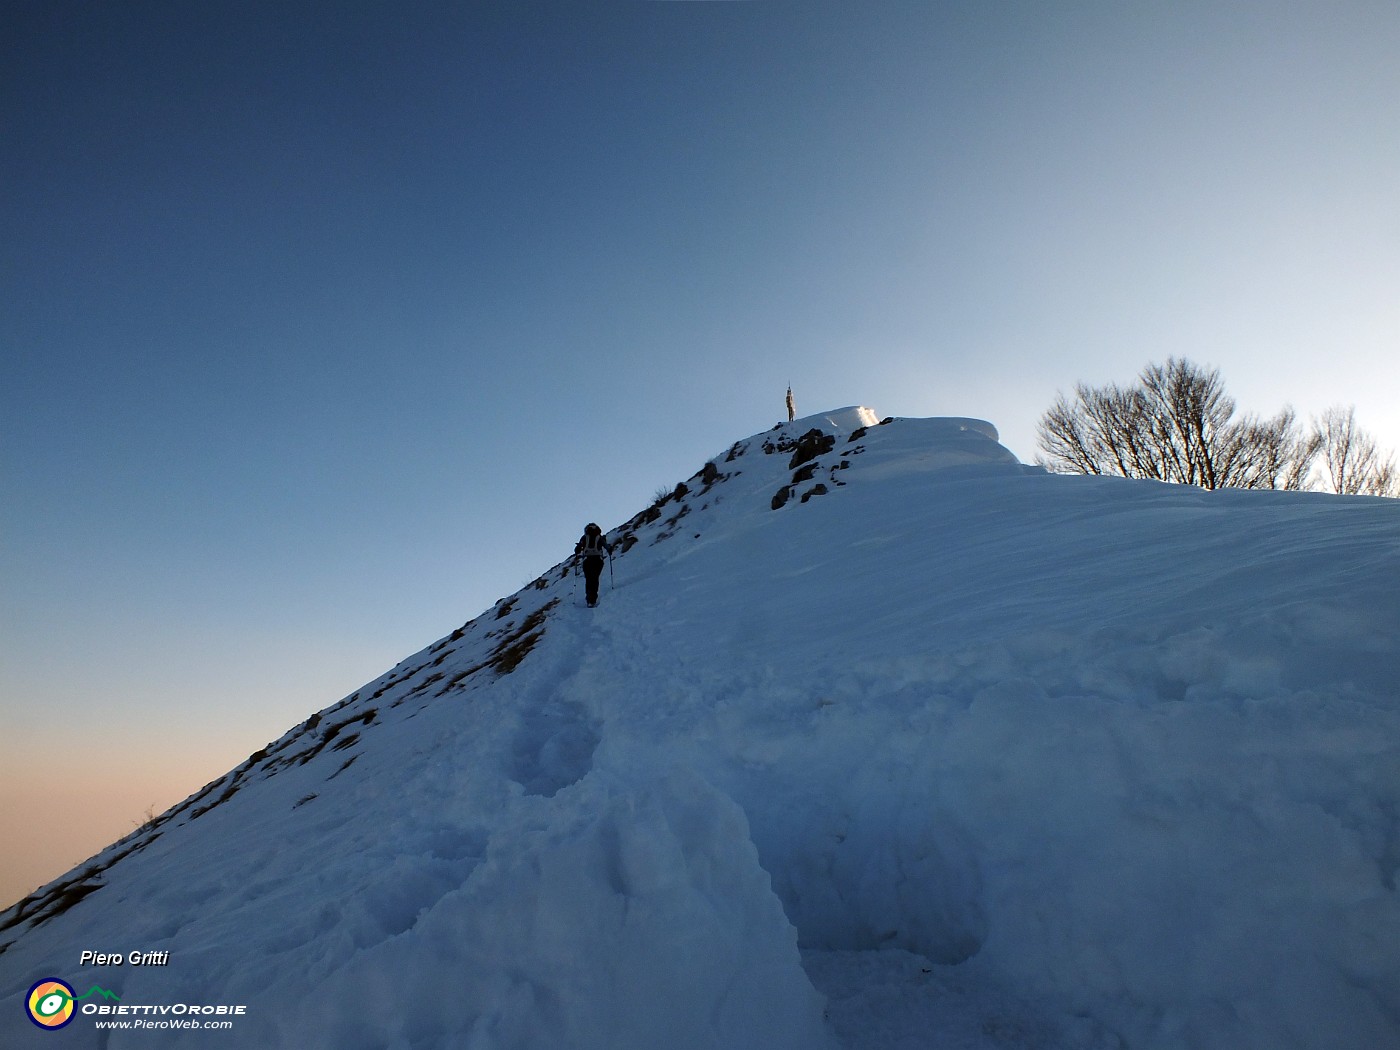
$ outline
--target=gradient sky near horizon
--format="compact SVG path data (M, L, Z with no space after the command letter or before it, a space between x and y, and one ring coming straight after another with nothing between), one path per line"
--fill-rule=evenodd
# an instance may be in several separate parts
M0 35L0 705L0 908L225 772L292 726L448 632L566 556L586 520L615 526L731 444L780 420L789 381L802 414L862 403L887 416L973 415L994 421L1012 452L1034 461L1034 424L1060 389L1129 379L1172 354L1218 367L1241 409L1270 415L1289 402L1303 418L1342 403L1390 450L1400 445L1400 4L1377 2L978 2L898 4L216 3L9 3Z

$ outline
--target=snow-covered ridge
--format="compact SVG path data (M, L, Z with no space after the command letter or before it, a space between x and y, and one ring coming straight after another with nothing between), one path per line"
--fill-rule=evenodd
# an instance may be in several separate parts
M984 421L881 419L858 406L795 421L738 441L610 534L617 583L596 610L583 608L567 562L286 734L188 801L0 918L0 1019L21 1017L24 989L44 975L114 988L124 1002L247 1002L231 1046L793 1047L1380 1048L1400 1043L1400 832L1400 656L1400 520L1395 502L1294 493L1213 492L1117 479L1055 477L1017 463ZM117 974L76 966L79 950L169 950L171 966ZM126 1046L78 1019L63 1036L72 1046ZM4 1045L47 1045L54 1037L19 1019Z
M814 428L838 435L846 436L858 429L878 425L881 419L873 409L863 406L851 406L800 418L774 427L773 431L785 431L795 434L800 434Z
M800 418L773 427L766 435L781 434L795 437L814 429L841 438L849 438L852 433L893 421L893 416L882 420L875 410L865 406L853 406ZM906 419L901 422L917 424L922 428L924 439L931 442L964 440L974 435L979 435L994 443L999 442L999 433L995 425L985 420L969 417L933 417L920 419Z
M189 824L234 798L247 785L314 762L330 782L354 765L374 728L392 720L392 713L407 705L414 713L429 702L480 686L514 670L544 635L547 621L560 599L550 593L569 580L570 563L560 563L517 593L339 702L319 712L250 756L244 763L88 861L0 915L0 954L9 946L9 939L62 913L106 884L109 870L119 862L142 851L168 831ZM754 451L744 464L754 466L746 489L773 487L773 478L787 475L782 463L806 434L816 432L844 440L841 448L807 456L795 476L811 477L824 459L832 476L866 448L849 444L893 419L880 420L872 408L852 406L781 424L732 446L722 462L732 464ZM671 496L608 533L620 560L642 539L651 547L675 536L681 521L695 509L710 510L706 496L714 485L738 476L742 470L718 471L712 462L690 479L693 491L683 482ZM984 421L960 417L899 421L919 427L931 453L946 457L945 466L968 458L1015 464L1015 457L997 444L996 428ZM310 790L295 801L297 809L320 796ZM820 483L803 495L828 491ZM712 500L718 510L721 493Z
M814 428L839 436L849 436L853 431L878 425L883 421L874 409L864 406L851 406L844 408L800 418L777 426L773 429L798 435ZM922 424L927 434L950 437L971 432L980 434L993 442L999 442L999 432L993 424L985 420L968 417L934 417L911 421Z

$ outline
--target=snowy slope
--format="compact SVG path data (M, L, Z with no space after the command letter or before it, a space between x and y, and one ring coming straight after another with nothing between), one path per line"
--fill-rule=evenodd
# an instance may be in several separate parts
M661 503L613 530L615 585L591 611L566 564L308 721L172 812L0 918L0 1043L57 1046L23 1015L26 990L44 976L113 990L125 1005L243 1004L225 1046L632 1048L1395 1048L1400 1036L1400 502L1309 494L1218 492L1115 479L1054 477L1021 465L977 419L892 420L857 407L808 418L734 444ZM82 1012L61 1036L66 1046L210 1045L216 1036L196 1030L102 1031ZM78 965L82 950L170 952L164 967Z

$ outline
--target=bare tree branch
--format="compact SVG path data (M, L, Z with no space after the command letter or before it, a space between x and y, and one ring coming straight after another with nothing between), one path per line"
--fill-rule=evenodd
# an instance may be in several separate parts
M1345 409L1335 406L1326 411L1315 425L1314 436L1320 447L1326 487L1339 494L1394 496L1400 495L1400 482L1397 478L1393 457L1383 455L1378 449L1373 438L1356 424L1354 406Z
M1236 401L1227 395L1218 370L1202 368L1185 359L1170 358L1164 365L1148 364L1133 387L1076 385L1073 402L1061 395L1039 423L1041 463L1049 469L1068 473L1105 474L1191 484L1211 489L1225 487L1298 489L1306 486L1312 462L1322 444L1317 434L1302 434L1291 407L1264 421L1251 415L1235 419Z

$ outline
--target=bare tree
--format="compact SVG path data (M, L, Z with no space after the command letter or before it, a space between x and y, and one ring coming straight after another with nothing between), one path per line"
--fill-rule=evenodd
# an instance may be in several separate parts
M1072 403L1061 395L1039 423L1040 445L1051 458L1040 462L1062 472L1090 474L1107 474L1137 478L1158 478L1162 476L1162 463L1145 422L1147 407L1140 391L1123 389L1116 386L1096 390L1079 383L1075 390L1075 399Z
M1354 406L1345 409L1336 406L1327 410L1315 425L1315 439L1320 447L1325 486L1331 491L1342 494L1357 495L1400 496L1400 479L1397 475L1393 457L1382 455L1371 436L1356 424Z
M1312 463L1321 445L1314 433L1302 433L1292 408L1286 408L1273 417L1262 421L1249 416L1229 428L1225 449L1220 457L1220 487L1297 490L1307 488Z
M1313 435L1303 435L1290 408L1265 421L1252 416L1235 419L1235 401L1225 393L1219 370L1202 368L1186 360L1173 358L1164 365L1148 364L1133 387L1108 386L1098 389L1078 384L1073 402L1060 395L1038 425L1042 465L1059 472L1115 475L1197 485L1206 488L1303 488L1319 445Z
M1187 361L1171 358L1165 366L1149 364L1140 375L1139 387L1143 392L1145 404L1145 421L1162 465L1161 479L1213 489L1225 486L1242 444L1239 428L1231 424L1236 402L1225 394L1218 370L1205 371Z

